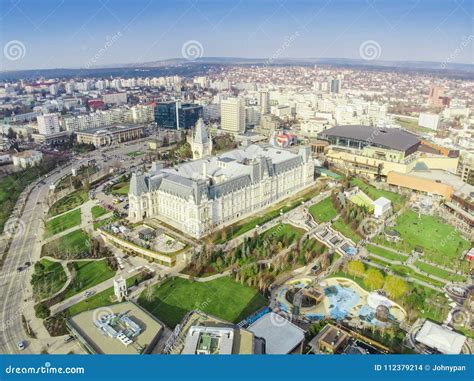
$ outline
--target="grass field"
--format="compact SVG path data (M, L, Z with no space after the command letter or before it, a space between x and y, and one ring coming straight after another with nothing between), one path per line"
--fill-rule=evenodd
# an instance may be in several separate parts
M178 278L168 280L160 286L153 287L152 298L148 301L146 289L140 296L138 303L170 327L174 328L182 319L187 312L194 309L199 309L205 312L230 322L237 323L258 309L268 304L267 300L254 289L240 284L227 277L223 277L207 282L200 283Z
M66 274L61 263L48 260L43 258L34 265L34 273L32 276L31 282L33 289L34 299L39 300L50 297L60 290L64 285L67 279Z
M94 219L96 219L101 216L106 214L110 212L109 211L101 206L96 205L91 208L91 212Z
M412 211L407 211L399 216L396 221L395 229L399 232L403 241L402 245L408 252L418 246L422 247L424 251L426 259L431 262L448 266L452 265L453 261L460 258L464 250L469 249L469 243L451 226L444 223L436 217L425 215L418 216L418 214ZM467 263L465 269L467 271Z
M93 225L94 230L99 228L100 227L108 224L119 220L120 218L117 217L112 215L113 216L100 220L94 222Z
M333 205L330 197L327 198L313 205L309 209L309 211L316 221L320 223L329 221L337 215L337 212Z
M258 225L260 226L272 220L280 215L280 213L285 213L293 209L315 196L315 189L310 189L300 193L300 196L292 200L283 201L273 208L262 212L263 214L250 220L245 219L226 228L227 233L227 240L229 240L247 232L253 229ZM212 241L217 244L224 242L220 234L215 234Z
M64 197L57 201L53 204L49 211L49 216L54 216L59 214L64 213L81 205L89 199L87 192L83 190L77 190L69 195Z
M67 310L71 316L72 316L84 311L94 309L100 307L107 306L118 302L114 300L114 291L113 286L109 288L104 290L88 298L83 300L78 303L73 305Z
M296 240L301 238L304 233L304 230L293 226L289 224L279 224L264 232L263 235L271 240L283 240L287 236L289 246L291 244Z
M50 237L63 231L71 228L80 224L81 222L81 212L80 208L70 212L54 218L46 222L45 231L45 236Z
M388 250L375 246L371 245L367 245L367 250L371 253L375 254L381 257L394 261L399 261L404 262L408 257L404 255L396 253L390 250Z
M338 219L332 224L332 228L340 232L341 233L346 237L350 238L351 239L356 243L358 243L361 239L361 237L356 233L340 219Z
M126 182L121 182L113 185L110 189L110 192L114 195L120 196L124 196L128 195L130 182L128 181L124 181Z
M436 276L436 277L457 282L462 282L466 280L466 277L463 276L458 274L454 274L450 272L425 263L418 260L415 264L416 267L426 273Z
M136 157L143 155L144 155L144 152L140 151L134 151L132 152L126 154L126 155L133 158Z
M83 253L88 252L90 245L90 238L87 233L79 229L56 239L43 245L42 250L42 256L47 255L57 258L62 259L78 258Z
M359 192L354 195L354 196L350 197L350 201L355 204L361 207L366 207L369 212L373 212L374 209L373 200L369 198L366 194L360 191Z
M350 182L354 186L356 186L365 193L373 200L375 200L381 197L385 197L391 201L395 210L400 209L403 205L404 201L401 195L397 193L389 191L383 190L378 189L372 186L365 183L361 180L357 178L352 178Z
M120 302L114 298L115 296L113 286L102 291L87 298L72 306L67 310L71 317L81 312L113 304ZM127 287L133 286L134 282L138 275L136 275L126 279Z
M75 273L75 276L64 297L68 298L74 295L90 288L114 276L116 271L111 270L107 264L106 260L101 260L99 261L80 261L69 263L70 271Z

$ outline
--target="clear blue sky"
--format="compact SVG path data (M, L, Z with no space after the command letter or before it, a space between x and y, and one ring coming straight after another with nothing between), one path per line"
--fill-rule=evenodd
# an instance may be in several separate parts
M327 57L360 58L360 46L366 41L375 41L380 48L376 56L383 60L406 60L473 63L473 4L471 0L279 0L244 0L240 1L196 0L185 1L137 0L0 0L1 70L15 70L37 68L82 67L89 65L142 62L171 58L182 57L182 47L188 40L196 40L201 44L204 56L267 57ZM21 57L15 60L8 59L6 52L13 42L20 41Z

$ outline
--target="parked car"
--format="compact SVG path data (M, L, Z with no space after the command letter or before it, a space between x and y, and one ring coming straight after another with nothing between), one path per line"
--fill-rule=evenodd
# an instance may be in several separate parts
M25 342L22 340L18 342L17 345L19 350L22 351L25 349Z

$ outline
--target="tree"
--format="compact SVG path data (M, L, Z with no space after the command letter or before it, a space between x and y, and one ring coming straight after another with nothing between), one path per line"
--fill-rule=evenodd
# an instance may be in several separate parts
M406 282L402 279L396 276L391 275L387 277L385 281L384 288L387 293L390 297L394 299L398 299L401 296L407 293L408 289L408 286Z
M355 277L362 277L365 271L365 267L363 263L361 261L355 260L353 260L349 262L347 268L348 269L348 273L354 276Z
M373 268L369 268L366 273L364 280L364 284L371 290L379 289L383 286L384 282L384 277L380 270Z
M8 130L7 134L7 138L13 140L17 138L17 135L15 131L10 127Z

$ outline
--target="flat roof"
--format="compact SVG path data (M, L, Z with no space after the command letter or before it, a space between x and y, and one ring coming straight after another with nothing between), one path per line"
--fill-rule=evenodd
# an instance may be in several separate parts
M457 354L461 353L462 348L466 339L466 337L460 334L445 328L439 325L427 320L415 337L417 341L444 354Z
M421 140L413 134L401 129L393 128L376 128L368 126L356 125L341 125L323 131L318 135L323 136L331 136L368 142L370 145L386 147L393 150L405 151L421 143Z
M94 128L82 130L77 131L76 134L84 134L99 135L102 133L104 134L120 132L124 131L138 129L146 127L142 125L116 125L114 126L110 126Z
M272 312L264 315L248 327L248 330L254 333L258 337L265 339L267 354L288 354L299 344L304 340L304 331L300 328L285 318Z
M141 353L140 348L147 349L156 339L163 327L154 317L137 305L131 302L123 302L116 304L82 312L74 316L69 319L69 324L77 333L96 353L103 354L137 354ZM140 326L142 330L140 334L133 339L133 343L127 346L121 343L118 339L108 336L97 327L94 323L100 316L112 313L117 314L128 313L127 315L132 321Z

